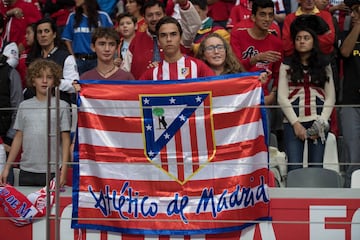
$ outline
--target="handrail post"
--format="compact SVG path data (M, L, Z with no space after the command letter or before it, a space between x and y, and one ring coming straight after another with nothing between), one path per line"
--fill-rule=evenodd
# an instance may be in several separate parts
M56 142L55 140L56 148L56 153L55 157L56 161L55 164L56 168L55 173L56 182L55 187L55 207L56 205L55 212L55 240L60 240L60 220L59 222L60 214L60 165L59 167L60 159L60 149L61 139L60 124L61 126L60 119L60 92L59 87L55 88L56 110L56 120L55 124L56 128Z
M50 187L51 167L51 150L50 152L51 146L51 98L52 94L51 91L52 89L48 87L47 90L47 102L46 106L47 108L47 112L46 116L47 118L46 124L47 134L47 146L45 151L46 151L47 158L46 185L46 230L46 240L50 240L50 216L51 212L50 205L50 194L51 194L49 189Z
M60 179L59 158L60 149L59 147L61 142L60 133L60 92L58 86L55 89L55 106L52 106L52 88L47 88L47 121L46 125L47 129L47 145L46 152L47 156L46 189L46 194L47 198L46 205L46 239L49 240L51 239L51 234L50 230L51 222L51 200L52 190L50 190L51 172L51 165L54 164L55 166L55 208L55 217L54 221L55 225L55 240L60 240L60 234L59 227L60 223L59 220L60 208L59 183ZM55 134L56 139L55 142L55 162L52 162L51 146L52 138ZM55 110L55 131L53 134L52 131L51 120L52 110Z

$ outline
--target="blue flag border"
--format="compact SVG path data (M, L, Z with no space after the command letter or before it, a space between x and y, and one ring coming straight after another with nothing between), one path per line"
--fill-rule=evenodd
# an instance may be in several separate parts
M269 217L265 217L257 219L252 222L233 227L210 229L188 230L168 230L164 229L160 230L134 229L126 228L110 227L101 225L87 224L79 224L78 221L79 177L79 164L73 164L73 179L72 198L73 206L71 228L76 229L90 229L94 230L118 232L129 234L154 235L188 235L211 234L217 234L242 230L257 223L259 221L271 221L270 212L270 208L268 214ZM198 78L194 79L174 80L157 81L135 80L80 80L78 84L103 84L116 85L120 84L143 85L166 84L175 84L197 82L205 82L226 80L231 78L251 76L259 76L261 72L243 72L245 73L240 73L217 76ZM261 113L263 121L263 125L265 136L265 140L267 147L269 144L269 139L267 125L267 117L266 108L261 108ZM73 155L74 163L79 163L79 153L78 130L76 127L75 143ZM77 96L77 107L79 107L81 103L80 98ZM264 96L262 92L261 101L261 105L264 105ZM269 166L269 151L268 153L268 168Z

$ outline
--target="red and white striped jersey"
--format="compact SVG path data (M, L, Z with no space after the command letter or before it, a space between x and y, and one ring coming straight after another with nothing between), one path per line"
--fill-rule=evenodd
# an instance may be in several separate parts
M207 66L204 62L198 59L185 55L177 61L173 63L170 63L164 60L160 62L158 66L154 68L149 69L139 78L142 80L178 80L194 78L205 77L210 76L214 76L215 74L211 68Z

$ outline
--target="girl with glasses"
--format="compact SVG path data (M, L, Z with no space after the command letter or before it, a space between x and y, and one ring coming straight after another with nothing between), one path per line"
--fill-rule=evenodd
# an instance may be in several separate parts
M221 75L234 73L245 72L244 68L238 61L231 48L229 44L223 37L216 33L212 33L205 37L205 38L200 44L196 57L202 60L214 71L216 75Z

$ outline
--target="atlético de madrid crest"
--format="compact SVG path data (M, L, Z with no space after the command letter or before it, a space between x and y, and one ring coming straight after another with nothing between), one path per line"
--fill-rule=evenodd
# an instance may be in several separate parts
M183 184L188 180L205 164L213 159L215 152L215 145L211 101L211 92L196 92L198 93L180 94L169 94L141 95L140 98L142 109L142 124L144 140L144 154L150 162L162 169L179 183Z

